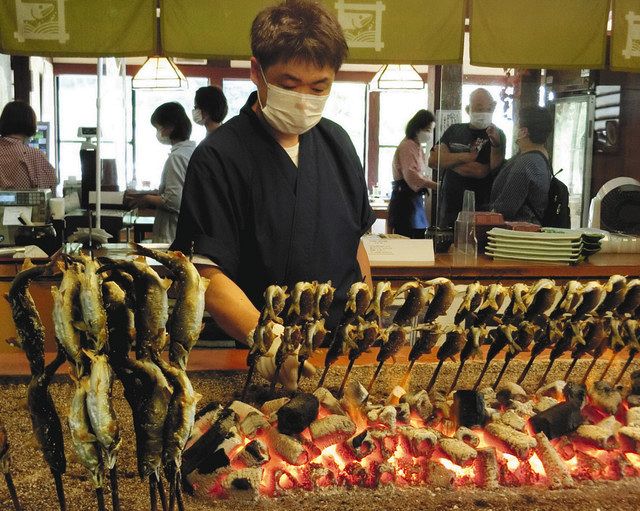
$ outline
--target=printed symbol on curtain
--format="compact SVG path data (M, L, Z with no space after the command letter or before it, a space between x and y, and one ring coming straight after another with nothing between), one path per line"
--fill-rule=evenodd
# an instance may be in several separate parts
M625 59L629 59L633 57L640 57L640 15L636 15L633 11L629 11L624 18L628 21L627 39L626 46L622 53Z
M14 38L23 44L27 39L36 40L57 40L60 44L64 44L69 39L69 35L66 31L65 16L65 0L39 0L35 1L23 0L15 0L16 6L16 22L17 30L14 34Z
M384 43L382 40L382 14L386 8L384 2L380 1L365 3L351 3L340 0L334 4L338 12L338 19L343 29L348 46L352 48L372 48L376 51L381 51L384 47Z

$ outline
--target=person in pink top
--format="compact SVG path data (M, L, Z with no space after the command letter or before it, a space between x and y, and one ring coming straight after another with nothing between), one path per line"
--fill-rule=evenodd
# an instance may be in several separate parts
M406 125L405 137L400 143L394 155L392 166L393 176L392 193L388 209L387 231L413 238L424 238L426 228L430 226L425 211L424 196L429 193L429 189L436 189L437 183L425 175L428 170L426 155L422 146L430 141L435 119L433 113L423 109L417 112Z
M13 189L18 190L50 188L54 190L57 182L55 170L40 150L25 144L36 132L36 116L34 111L27 103L19 101L12 101L5 106L0 117L0 189Z

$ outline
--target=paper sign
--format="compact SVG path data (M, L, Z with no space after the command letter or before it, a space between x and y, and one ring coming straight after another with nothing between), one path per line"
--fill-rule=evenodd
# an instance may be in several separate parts
M3 215L3 226L9 226L24 225L17 219L20 215L27 223L31 222L32 211L32 207L28 206L8 206L4 208Z
M375 236L366 236L362 240L372 266L395 266L418 267L435 262L433 240L395 239L383 238Z

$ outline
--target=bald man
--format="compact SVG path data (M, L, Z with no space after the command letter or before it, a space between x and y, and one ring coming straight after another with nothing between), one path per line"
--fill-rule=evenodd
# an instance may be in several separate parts
M471 93L470 102L466 109L470 117L470 122L451 125L432 149L428 161L430 167L434 169L440 168L440 185L438 193L438 204L437 227L442 228L452 228L461 209L464 190L473 190L476 196L475 201L477 210L488 203L490 196L493 178L504 161L506 138L504 132L492 124L492 117L497 103L485 88L478 88Z

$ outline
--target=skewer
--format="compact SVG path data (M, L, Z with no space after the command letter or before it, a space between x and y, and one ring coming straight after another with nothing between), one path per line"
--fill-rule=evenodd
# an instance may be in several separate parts
M514 357L506 357L502 367L495 381L491 387L495 390L500 382L502 378L505 373L508 366L513 358Z
M520 386L526 377L536 357L532 354L523 371L518 379L516 383Z
M627 370L634 358L637 352L634 350L632 350L620 373L619 374L614 383L614 386L618 384Z
M565 382L569 380L568 379L576 364L578 360L578 358L576 357L574 357L566 373L565 372L564 380Z
M344 389L348 380L351 371L355 362L355 359L351 359L353 360L350 360L348 365L344 376L338 391L337 398L341 399L343 395Z
M592 361L587 370L583 376L583 377L580 384L585 385L588 377L590 373L594 367L598 359L598 358L594 356Z
M430 392L434 384L444 362L444 360L439 360L439 361L435 369L431 379L428 384L426 390L428 392Z
M275 390L280 371L282 366L281 365L277 365L275 369L274 375L270 386L270 391L272 394Z
M185 510L182 493L182 489L181 482L177 480L176 485L176 495L178 511L185 511Z
M466 360L461 360L457 371L455 375L451 385L447 393L451 393L455 388L457 384L460 375L464 367Z
M619 353L620 352L613 352L604 370L599 379L602 381L608 373L608 372L612 366L613 363L617 357Z
M110 468L110 477L111 491L112 503L113 511L120 511L120 506L118 484L117 467L115 464L111 470Z
M14 511L22 511L22 508L20 504L15 486L10 472L4 474L9 493L11 498L14 509Z
M324 369L318 384L317 388L322 387L328 372L330 367L330 365L325 365Z
M149 484L150 506L150 511L157 511L157 481L154 475L152 473L149 477Z
M157 481L157 487L159 496L162 509L162 511L168 511L168 507L167 502L166 493L164 489L164 484L160 475L156 475Z
M100 487L95 489L96 498L97 502L97 507L98 511L106 511L104 496L104 492L103 488Z
M383 360L379 362L379 363L369 384L367 388L367 392L370 392L382 368L384 364L384 360Z
M241 395L241 401L245 402L245 398L252 379L255 369L256 365L256 361L254 361L249 367L249 368L246 380Z
M406 390L406 386L407 386L409 381L411 372L414 365L416 361L416 359L412 360L411 360L407 369L407 370L400 383L400 386Z
M62 474L55 472L51 470L54 480L60 511L67 511L66 498L65 498L63 481L62 478Z
M491 362L491 360L487 360L481 371L479 376L474 385L472 390L477 390Z
M536 387L536 390L540 389L544 384L549 373L556 359L552 358L553 359L550 359L548 364L543 374Z

